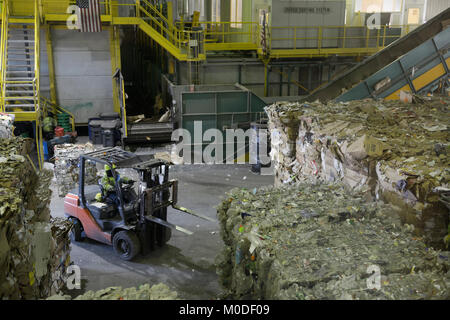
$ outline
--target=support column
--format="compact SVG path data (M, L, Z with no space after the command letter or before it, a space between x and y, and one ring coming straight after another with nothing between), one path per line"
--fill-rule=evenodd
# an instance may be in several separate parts
M282 95L283 91L283 67L280 67L280 77L279 92L279 96L282 96L283 94Z
M110 42L111 64L111 71L112 69L111 77L118 68L122 69L121 68L120 45L119 28L118 26L109 26L110 38ZM119 94L118 90L121 90L117 86L116 82L112 77L111 79L113 87L113 94L114 112L120 113L120 107Z
M46 31L46 45L48 61L49 78L50 84L50 99L52 103L56 105L57 104L56 83L55 73L54 62L53 52L51 36L51 27L48 23L45 27L46 28L45 33ZM53 109L53 113L56 117L56 111L54 107Z
M269 96L269 75L270 73L269 68L269 64L270 60L264 60L264 73L265 71L264 80L264 96L267 97Z

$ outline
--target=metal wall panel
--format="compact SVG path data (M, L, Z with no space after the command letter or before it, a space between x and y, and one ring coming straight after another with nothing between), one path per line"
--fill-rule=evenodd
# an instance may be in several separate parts
M427 0L426 7L426 21L427 21L445 10L450 7L450 0Z
M307 27L330 26L343 26L345 23L345 14L346 0L336 1L313 1L291 0L280 0L272 2L272 39L292 38L296 35L297 38L318 38L318 28L306 29L298 29L295 32L293 28L283 29L277 29L274 27ZM317 41L308 39L296 40L296 48L312 48L317 47ZM290 48L294 47L291 40L279 40L272 43L272 48ZM333 38L340 36L341 31L336 29L330 29L323 33L325 37ZM322 47L337 47L339 41L335 39L323 40Z
M87 123L89 118L94 117L103 112L113 112L113 101L111 61L109 38L109 29L99 33L83 33L71 30L59 29L52 29L51 33L54 59L57 97L59 104L74 114L76 123ZM47 56L45 30L41 32L41 92L43 96L49 97L49 87L48 60Z

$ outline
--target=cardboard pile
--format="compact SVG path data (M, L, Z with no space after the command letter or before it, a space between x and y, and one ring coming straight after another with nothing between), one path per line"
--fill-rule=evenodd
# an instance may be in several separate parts
M65 282L65 269L69 264L70 241L66 236L61 238L61 234L67 234L71 227L70 223L63 226L56 220L50 222L50 215L49 206L51 198L51 192L49 188L53 173L46 170L36 173L28 159L22 155L25 142L23 138L0 139L0 299L34 299L46 297L59 291Z
M271 151L270 155L275 167L275 185L279 185L292 182L299 169L296 161L296 149L295 144L298 133L299 121L302 111L302 106L296 103L284 102L278 102L266 109L269 119L268 128L270 133L271 147Z
M67 193L78 186L79 176L79 169L78 164L80 155L94 151L94 148L91 142L83 145L79 144L66 144L56 145L54 149L55 157L55 163L54 170L58 187L58 193L59 197L65 197ZM97 184L98 182L96 167L94 163L86 162L85 175L85 182L87 185L92 184Z
M225 247L217 259L218 273L227 297L238 299L450 299L450 276L449 253L427 248L424 242L414 237L412 225L402 225L394 213L395 208L384 203L368 201L366 193L349 191L341 184L333 183L300 183L294 186L248 190L234 189L218 207L218 215L221 227L221 234Z
M12 116L4 114L0 114L0 138L11 138L13 135L13 128L14 120Z
M89 291L82 295L76 297L73 300L177 300L177 292L170 290L165 284L159 284L151 286L148 284L139 286L138 288L128 288L124 289L120 287L111 287L94 292L95 291ZM67 295L55 295L47 299L49 300L72 300L71 297Z
M448 154L450 150L448 128L450 124L449 111L450 97L421 98L414 97L414 103L404 103L400 101L378 101L370 100L323 104L319 103L304 104L295 106L295 110L301 109L299 129L296 138L296 159L292 167L298 168L295 176L281 163L276 167L278 176L290 175L291 179L281 181L287 183L302 181L342 181L349 187L364 190L374 197L402 207L402 217L405 222L414 224L418 233L425 235L427 243L441 248L444 244L443 239L447 233L447 227L449 223L449 210L441 201L441 193L448 193L450 173ZM279 105L276 104L267 108L272 124L280 131L287 129L280 125L280 121L275 121ZM280 114L277 118L282 118L285 114Z

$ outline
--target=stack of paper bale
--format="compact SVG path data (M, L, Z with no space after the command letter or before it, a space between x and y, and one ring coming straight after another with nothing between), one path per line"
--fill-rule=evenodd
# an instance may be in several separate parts
M447 207L442 203L440 193L448 192L449 174L449 137L448 97L426 98L415 97L416 103L405 103L398 101L380 101L368 100L343 103L330 103L326 105L318 103L303 105L298 134L296 138L296 165L299 169L292 182L307 180L341 181L352 188L363 189L377 197L403 208L401 213L405 222L415 224L418 233L424 234L427 242L436 246L442 246L449 221L449 212ZM277 104L268 108L271 112L276 112ZM287 174L291 172L281 167Z
M124 289L121 287L111 287L97 291L89 291L82 295L76 297L72 300L177 300L177 292L171 290L164 284L159 284L151 286L147 283L136 288L128 288ZM55 295L47 299L50 300L71 300L71 297L67 295Z
M44 170L38 173L35 172L28 159L22 155L26 143L22 138L0 139L0 299L35 299L44 297L57 292L61 289L61 285L53 285L54 280L64 284L65 270L69 263L68 255L70 248L68 239L64 239L64 249L58 249L60 239L54 238L52 232L53 225L50 220L49 204L51 199L51 193L49 186L53 175L51 171ZM66 233L70 230L71 224L66 227ZM60 261L64 256L66 260L61 265ZM53 270L59 270L60 274L54 274Z
M0 138L11 138L13 135L13 126L14 120L12 116L4 114L0 114Z
M413 226L400 224L392 206L367 200L367 193L348 191L341 183L323 184L300 183L294 186L248 190L233 189L217 209L221 227L221 235L225 245L217 260L219 278L229 298L238 299L448 299L450 286L449 253L437 251L427 247L425 243L412 235Z
M52 254L50 262L50 270L52 275L51 290L46 296L52 295L60 291L66 285L67 275L66 269L71 264L70 255L70 231L72 227L72 223L68 219L58 218L51 218L51 230L54 241L54 245L52 249Z
M54 149L55 155L55 163L54 170L58 187L58 193L60 197L65 197L67 193L78 186L79 176L79 169L78 164L80 155L94 151L93 145L89 143L85 144L66 144L56 145ZM97 184L97 171L94 163L86 162L85 173L85 184Z
M271 144L271 158L274 164L275 174L275 184L278 185L291 182L298 171L298 167L296 161L296 149L295 144L298 133L299 121L302 109L302 105L297 103L283 102L279 102L266 109L269 120L268 126L270 134Z

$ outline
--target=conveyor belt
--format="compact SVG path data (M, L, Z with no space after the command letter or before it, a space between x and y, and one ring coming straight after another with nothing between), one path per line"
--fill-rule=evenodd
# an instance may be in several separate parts
M448 27L445 31L443 25L450 21L450 8L449 8L412 32L396 41L381 51L365 60L351 69L340 77L309 96L305 97L302 101L313 101L318 100L325 102L334 99L341 101L360 99L367 97L380 97L392 99L396 98L400 89L413 92L424 91L441 79L447 77L450 63L448 59L448 49L450 36ZM385 86L381 91L376 92L374 86L387 77L391 78L390 85ZM348 91L342 94L343 89Z

